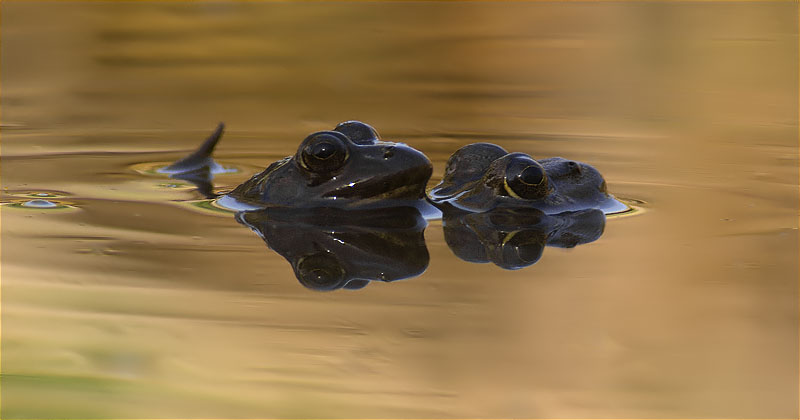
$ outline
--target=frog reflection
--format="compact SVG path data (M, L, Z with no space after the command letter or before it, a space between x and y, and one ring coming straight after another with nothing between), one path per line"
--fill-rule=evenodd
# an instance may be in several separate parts
M432 164L424 154L404 144L382 141L372 126L356 121L348 121L338 125L331 131L322 131L311 134L302 142L295 154L275 162L237 187L218 201L224 206L236 209L251 209L273 207L310 208L321 207L359 208L416 205L424 207L425 189L432 172ZM221 123L216 131L192 154L160 170L172 177L192 181L206 197L213 198L211 179L221 168L212 158L213 150L221 136L223 127Z
M610 213L628 209L607 192L606 183L601 174L592 166L558 157L536 160L522 153L509 153L498 145L484 143L474 143L461 148L449 158L442 182L430 190L429 197L436 206L451 205L464 211L479 212L487 211L499 206L531 207L549 214L595 208Z
M266 242L267 246L285 258L291 265L298 280L307 288L323 291L342 289L360 289L372 281L390 282L420 275L427 268L429 257L423 234L427 223L417 209L412 207L395 207L386 209L348 210L333 208L295 209L274 208L236 213L236 220L255 231Z
M536 263L541 257L545 246L570 248L597 240L602 235L605 224L605 214L599 209L588 209L549 215L537 209L528 207L499 207L483 213L464 212L452 207L443 211L443 225L445 241L456 256L466 261L480 263L490 262L505 269L519 269Z

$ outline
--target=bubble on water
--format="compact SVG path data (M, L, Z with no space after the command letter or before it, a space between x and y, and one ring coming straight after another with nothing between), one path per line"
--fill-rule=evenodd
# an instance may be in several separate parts
M54 208L58 207L58 204L47 200L39 199L35 199L37 200L32 200L24 202L21 204L23 207L36 208L46 208L44 209Z
M4 199L0 204L9 208L13 208L29 210L44 210L49 211L53 210L76 209L77 207L70 203L60 200L47 199L38 198L34 199L20 198L14 198L12 199ZM46 197L50 198L51 194Z
M36 198L34 199L45 198L49 199L52 198L61 198L69 196L71 194L64 192L59 191L37 190L12 190L4 189L3 193L5 197L26 198Z

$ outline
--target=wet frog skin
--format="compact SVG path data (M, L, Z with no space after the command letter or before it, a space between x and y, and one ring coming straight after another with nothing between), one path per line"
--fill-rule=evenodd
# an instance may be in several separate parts
M384 207L401 205L415 201L424 202L426 184L432 172L432 165L424 154L404 144L381 141L376 131L368 125L357 121L350 121L339 124L331 131L322 131L311 134L301 143L295 155L274 163L230 192L228 196L243 204L259 207L287 207L300 208L323 207Z
M467 212L483 212L501 206L534 208L548 214L596 208L608 213L624 210L626 207L607 192L606 183L601 174L590 165L558 157L535 160L524 153L509 153L500 146L487 143L474 143L461 148L449 158L442 182L430 190L429 198L437 207L444 208L451 206Z
M227 171L213 159L212 154L224 131L224 124L220 123L216 130L191 154L159 170L173 178L190 181L197 186L200 193L207 198L217 198L220 205L238 210L276 207L299 208L329 207L352 208L383 207L410 205L423 209L430 206L425 199L425 189L432 172L432 164L424 154L404 144L382 141L376 131L367 124L356 121L347 121L338 125L331 131L322 131L311 134L301 143L295 155L279 160L223 196L213 193L213 174Z

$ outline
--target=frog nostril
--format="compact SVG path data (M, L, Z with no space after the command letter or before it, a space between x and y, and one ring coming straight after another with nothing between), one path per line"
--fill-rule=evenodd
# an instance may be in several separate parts
M392 157L394 154L394 146L389 146L384 149L384 159L388 159Z

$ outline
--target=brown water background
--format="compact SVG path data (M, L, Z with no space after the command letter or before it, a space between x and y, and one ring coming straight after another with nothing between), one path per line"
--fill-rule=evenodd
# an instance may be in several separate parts
M193 418L197 417L564 418L798 418L798 11L796 2L531 2L65 2L3 1L1 6L2 190L2 418ZM373 124L386 139L406 142L431 157L437 183L448 155L464 144L483 140L538 157L561 156L593 164L604 174L612 194L644 202L636 215L609 219L602 239L570 250L548 248L537 265L516 271L461 261L445 246L440 222L431 222L425 233L431 259L427 271L416 279L370 285L361 291L313 292L298 284L288 263L228 214L205 212L188 204L199 196L190 186L135 171L136 165L174 160L189 151L221 120L229 126L216 157L244 171L216 178L216 187L228 190L274 160L293 153L304 136L352 118ZM30 209L14 207L31 192L50 192L73 209Z

